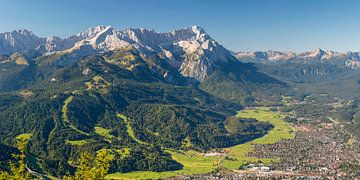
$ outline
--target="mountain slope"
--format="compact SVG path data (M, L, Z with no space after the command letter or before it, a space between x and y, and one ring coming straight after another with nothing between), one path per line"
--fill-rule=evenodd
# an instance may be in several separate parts
M237 130L229 131L225 127L227 119L231 118L245 105L250 105L267 100L269 93L275 97L282 95L277 92L268 92L269 88L280 89L285 92L289 90L285 84L258 71L253 65L239 62L231 53L208 35L201 27L195 26L164 33L143 29L133 29L117 30L108 26L98 26L64 39L55 37L37 38L36 45L20 47L10 46L0 58L0 124L0 143L14 146L14 138L21 133L32 133L32 139L28 149L41 165L40 171L60 177L77 166L73 161L81 151L87 150L93 153L104 150L111 151L114 156L111 172L149 171L164 171L181 169L182 165L170 157L166 149L184 150L189 149L201 151L240 144L265 135L273 126L267 123L260 123L256 121L239 121Z

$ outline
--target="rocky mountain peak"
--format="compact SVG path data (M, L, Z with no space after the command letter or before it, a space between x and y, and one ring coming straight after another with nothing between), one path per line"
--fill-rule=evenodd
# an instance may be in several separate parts
M204 29L205 28L200 27L202 26L195 25L191 27L192 32L196 34L196 39L204 39L207 35Z
M308 53L305 53L304 57L311 58L320 57L324 55L325 53L325 51L320 48L315 48L314 50Z
M98 25L100 26L98 26L91 28L88 29L83 32L78 33L77 36L84 38L90 38L95 36L99 34L99 33L103 33L109 30L114 29L110 26Z
M135 29L131 28L121 30L117 30L113 27L100 25L86 30L75 35L63 39L55 36L44 38L40 38L36 36L30 31L18 31L19 35L15 35L8 39L8 34L0 34L0 44L8 44L5 46L0 46L0 54L9 54L20 51L29 50L35 50L41 53L54 53L61 52L61 54L71 54L71 63L84 56L107 51L112 51L130 47L135 49L144 57L161 58L172 67L178 70L180 74L187 77L191 77L200 81L205 79L223 63L227 62L236 58L226 49L208 35L202 27L197 25L185 28L174 30L170 32L158 32L142 28ZM62 64L67 64L66 60L62 60Z
M19 29L21 30L17 30L9 32L1 33L0 36L0 54L11 54L16 52L39 48L44 42L44 38L40 38L38 37L32 32L28 30L24 29Z
M32 31L25 29L18 29L20 30L15 30L10 33L12 35L18 35L27 36L29 37L36 36Z

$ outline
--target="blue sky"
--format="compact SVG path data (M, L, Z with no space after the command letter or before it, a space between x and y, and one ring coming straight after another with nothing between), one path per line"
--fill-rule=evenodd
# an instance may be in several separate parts
M23 28L29 29L39 36L55 35L65 37L97 25L110 25L120 29L128 27L142 27L164 32L176 28L185 27L197 24L203 26L210 35L230 50L239 51L270 50L269 49L285 51L290 50L297 52L313 49L317 47L340 51L360 51L360 0L354 0L220 0L96 0L0 0L0 32Z

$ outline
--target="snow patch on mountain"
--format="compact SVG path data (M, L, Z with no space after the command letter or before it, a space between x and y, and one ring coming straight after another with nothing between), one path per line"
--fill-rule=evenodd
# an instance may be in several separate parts
M217 68L223 63L236 58L226 49L209 36L201 26L194 26L186 28L174 30L170 32L156 32L153 30L149 30L142 28L137 29L129 28L122 30L117 30L110 26L97 26L88 29L75 35L62 39L58 37L54 36L43 38L38 37L31 32L26 30L14 31L10 33L6 33L0 34L0 54L10 54L21 51L30 50L36 50L42 53L47 54L59 53L64 54L71 54L73 60L82 56L109 51L113 51L130 47L136 49L143 57L152 57L155 55L163 59L172 66L178 69L180 74L187 77L191 77L201 81L205 79Z

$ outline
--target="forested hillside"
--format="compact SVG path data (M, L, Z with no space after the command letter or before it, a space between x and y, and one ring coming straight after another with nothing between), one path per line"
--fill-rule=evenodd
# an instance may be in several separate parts
M179 75L176 71L161 63L155 58L145 58L139 55L133 50L125 50L81 57L79 61L66 65L59 65L58 61L65 61L68 56L57 56L53 55L45 56L25 52L24 55L30 64L18 64L9 57L4 59L1 65L8 70L1 72L2 81L1 94L0 131L1 143L13 146L18 135L26 133L32 134L32 139L29 144L29 151L35 161L31 162L33 168L39 172L60 177L69 172L73 172L75 167L74 160L79 156L79 152L86 150L94 155L100 151L110 151L112 156L110 172L125 172L141 170L158 171L165 171L182 169L182 165L172 159L165 149L192 149L200 151L216 148L227 147L246 142L255 138L263 136L273 127L266 123L257 123L257 121L237 121L237 128L230 131L225 127L228 123L227 119L235 115L244 105L249 106L255 105L256 99L275 103L274 99L266 99L267 95L273 92L262 93L265 88L270 87L287 91L287 85L259 72L251 65L238 62L227 65L234 68L228 70L224 63L223 70L215 71L205 82L198 82L186 77ZM174 74L171 82L159 74L164 71ZM273 95L279 97L279 93L274 91ZM14 72L19 67L24 70ZM14 76L22 81L14 81ZM226 91L220 91L221 86Z

